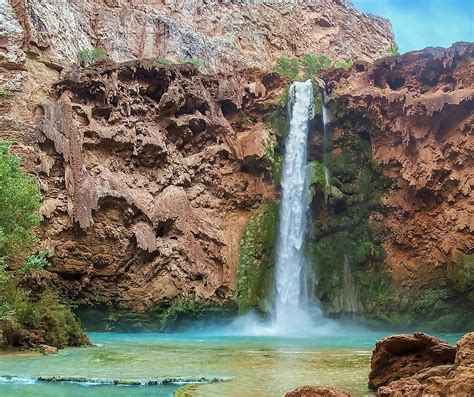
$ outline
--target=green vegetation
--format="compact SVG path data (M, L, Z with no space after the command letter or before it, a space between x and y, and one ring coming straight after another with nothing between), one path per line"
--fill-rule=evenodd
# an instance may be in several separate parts
M173 60L169 58L165 57L159 57L154 59L160 63L165 65L169 65L173 64Z
M332 63L331 58L324 54L318 55L313 54L309 53L305 53L300 60L305 80L315 77L321 69L326 69L331 67Z
M252 308L256 308L263 312L268 310L268 299L273 279L274 258L273 253L276 240L279 206L277 203L267 202L262 204L249 220L243 237L240 246L240 263L237 278L237 293L235 298L241 313L245 312Z
M279 57L273 70L277 73L292 80L296 80L297 81L310 79L316 77L321 69L325 69L330 68L333 62L330 57L324 54L317 55L311 53L307 53L299 58L291 58L284 56Z
M395 56L400 55L400 53L399 48L397 44L395 44L388 50L387 55L388 56Z
M33 247L36 240L33 230L39 223L39 216L38 212L41 202L41 196L36 182L31 178L20 171L20 159L16 156L9 156L9 144L5 142L0 142L0 264L6 265L12 261L19 259L24 259L26 252Z
M474 255L459 254L456 261L451 263L448 267L448 278L453 282L456 289L463 292L468 291L474 289Z
M178 301L164 311L160 319L161 331L182 330L193 324L195 325L200 320L211 319L213 318L222 320L229 312L228 308L223 306L209 303L204 303L190 299L183 299Z
M292 80L299 80L300 70L301 64L300 66L300 61L296 58L291 58L284 56L282 56L277 59L276 64L273 70L277 73Z
M106 51L102 48L85 48L80 50L79 55L80 64L82 67L86 67L94 64L107 58L107 54Z
M353 63L353 61L351 60L343 60L341 61L337 61L335 65L336 68L348 69L352 67Z
M36 241L34 229L39 223L38 211L41 203L41 197L38 186L33 179L20 172L20 161L18 157L9 155L9 143L0 143L0 345L21 346L33 346L39 343L46 343L57 347L84 344L87 340L72 312L62 304L58 295L48 288L40 287L31 292L23 283L32 273L39 274L47 264L48 251L27 256ZM23 262L18 270L7 270L8 267L13 267Z
M280 185L281 180L283 164L284 157L276 152L277 145L277 141L274 139L270 139L267 143L265 149L265 156L269 161L271 165L272 174L273 180L276 186Z
M325 166L321 163L317 161L310 161L307 166L307 183L309 187L311 199L312 199L318 190L322 191L327 195L329 192L329 181L326 180L326 175Z
M203 71L204 69L204 63L202 59L198 58L187 58L185 59L180 61L179 63L183 63L184 64L189 63L194 65L198 70Z

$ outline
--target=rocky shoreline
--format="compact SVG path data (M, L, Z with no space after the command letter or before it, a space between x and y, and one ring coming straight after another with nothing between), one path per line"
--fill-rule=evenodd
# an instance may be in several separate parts
M465 334L459 341L455 347L441 340L421 332L417 332L413 334L391 336L378 341L372 353L371 366L368 385L370 389L377 393L377 397L407 397L440 396L470 397L474 395L474 332ZM302 386L286 394L286 397L351 397L351 393L337 388L326 386Z

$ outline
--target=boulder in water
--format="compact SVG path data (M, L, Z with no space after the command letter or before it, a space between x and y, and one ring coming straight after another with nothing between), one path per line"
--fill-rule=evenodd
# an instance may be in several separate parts
M396 335L385 338L377 342L376 346L373 352L371 363L371 371L369 375L369 387L373 389L377 389L401 378L412 376L424 369L436 366L450 364L454 364L456 348L443 341L423 333L415 333L412 335Z
M44 355L58 354L58 348L44 344L40 344L39 347L40 352Z
M338 388L330 387L308 386L302 386L286 394L285 397L351 397L354 396L350 393Z
M446 396L467 397L474 396L474 332L465 335L458 343L456 347L455 365L441 365L433 367L420 371L414 375L392 382L387 386L379 388L377 394L380 397L396 397L400 396L411 397L434 396Z

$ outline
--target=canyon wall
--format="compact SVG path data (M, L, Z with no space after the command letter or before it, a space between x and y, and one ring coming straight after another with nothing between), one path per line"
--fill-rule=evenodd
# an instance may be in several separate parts
M76 0L67 2L56 0L41 1L35 0L1 0L3 29L0 30L0 66L7 67L24 62L25 54L59 68L78 62L81 49L96 47L104 48L111 60L118 62L147 58L171 58L176 61L193 58L201 59L209 72L225 71L230 72L243 67L271 68L276 58L281 55L298 56L306 52L325 53L335 59L356 59L371 61L385 55L394 44L393 34L388 20L359 12L346 0L323 0L315 2L249 4L217 0L208 1L174 0Z
M474 204L473 200L474 170L473 110L474 106L474 44L459 43L448 49L434 48L376 61L373 65L358 63L349 70L331 70L324 73L332 99L332 113L334 117L332 158L335 172L339 179L334 181L342 193L342 204L336 200L330 209L333 219L341 213L354 221L350 227L355 234L349 238L355 243L352 250L352 270L361 295L372 304L368 311L375 311L380 318L385 311L396 313L390 320L408 324L422 318L437 320L440 326L465 324L473 307ZM360 195L365 196L366 209L356 205ZM335 312L346 310L339 305L328 304ZM363 254L364 261L357 262L356 254ZM347 164L358 165L347 170Z
M124 0L70 1L0 0L0 138L13 141L12 150L21 156L23 168L39 179L44 197L40 237L52 250L49 281L77 304L110 306L139 311L156 306L160 309L178 301L229 302L238 289L237 300L242 307L268 308L267 291L271 286L273 237L278 209L278 168L284 148L286 110L282 95L289 81L268 71L279 55L326 54L337 60L358 60L350 70L327 70L323 75L330 93L333 122L331 151L326 165L332 173L329 191L323 181L321 127L318 117L313 124L310 158L314 168L312 220L308 250L320 277L316 292L327 313L337 316L353 312L400 325L441 316L442 329L465 327L473 302L473 144L472 139L473 45L463 43L448 49L428 49L370 63L385 55L395 45L388 21L359 13L345 0L325 0L317 3L245 5L218 1L128 1ZM78 67L80 50L94 47L105 48L108 60L86 69ZM163 60L202 59L207 76L190 65L164 65ZM239 255L242 272L238 281Z
M228 301L235 292L240 240L249 217L263 203L274 203L279 197L271 176L272 161L267 150L276 140L269 114L285 113L284 107L276 105L287 81L273 74L248 68L270 69L279 55L297 56L307 52L328 54L335 59L358 59L371 61L386 54L395 43L389 21L357 12L348 1L328 0L314 4L240 4L217 1L70 1L0 0L0 83L2 87L0 110L0 138L12 140L12 150L21 156L23 167L39 179L44 199L40 235L43 247L52 248L49 281L78 304L102 304L136 310L185 298L207 301ZM81 49L104 47L109 61L85 71L78 66ZM168 57L173 60L200 59L211 76L204 76L191 66L166 66L159 62Z

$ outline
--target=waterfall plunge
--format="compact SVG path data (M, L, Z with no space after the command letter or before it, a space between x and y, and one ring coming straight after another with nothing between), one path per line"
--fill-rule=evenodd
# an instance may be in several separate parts
M308 188L306 178L308 131L313 109L313 82L309 80L303 83L299 82L292 83L289 93L289 105L290 127L285 147L285 157L283 167L281 184L282 190L275 273L276 277L275 300L273 319L273 327L277 333L288 334L302 331L307 327L313 327L313 319L310 314L311 308L311 298L308 292L308 286L311 282L311 271L304 256L304 243L306 231L306 221L308 214Z
M250 335L271 335L305 337L337 334L341 330L334 321L324 318L315 297L314 291L317 281L310 265L305 258L304 247L309 206L309 187L307 183L307 149L309 129L309 123L312 117L314 96L312 80L293 83L289 91L289 107L290 127L285 146L285 155L281 182L282 190L275 270L275 295L271 322L264 322L252 312L240 317L233 322L228 330L229 334ZM324 92L323 101L324 141L324 150L327 150L329 129L329 114L326 106L327 97ZM327 172L326 181L330 180Z

